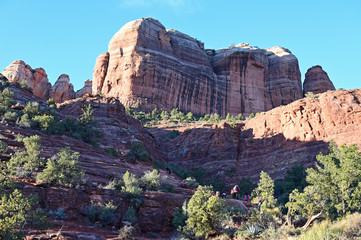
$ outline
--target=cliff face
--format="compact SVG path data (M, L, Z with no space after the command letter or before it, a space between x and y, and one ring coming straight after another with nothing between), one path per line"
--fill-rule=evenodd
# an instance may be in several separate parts
M239 45L233 48L210 51L204 49L203 43L187 35L174 30L166 30L163 25L156 20L148 18L129 22L116 33L109 43L108 52L100 55L97 60L93 76L93 95L100 91L106 96L118 97L126 106L169 109L177 107L184 111L191 111L195 113L211 113L216 112L224 115L228 113L234 114L243 113L247 115L253 112L266 111L282 104L287 104L302 97L301 78L297 59L289 50L279 47L268 49L262 49L251 47L247 45Z
M308 92L312 92L315 94L321 93L325 92L329 90L335 90L335 88L333 84L329 78L327 73L323 70L321 66L317 65L307 70L305 75L305 79L303 84L304 94Z
M322 152L327 154L329 142L333 140L338 144L355 144L361 147L360 137L361 131L361 91L350 90L346 91L333 91L320 94L319 97L301 99L285 106L276 108L261 114L251 120L236 124L236 127L231 127L227 123L189 126L185 126L178 129L182 134L171 141L161 143L165 148L164 152L168 153L169 161L187 169L203 168L207 176L217 176L225 182L231 185L243 177L250 178L254 181L258 180L259 174L262 170L267 172L275 179L282 179L286 170L297 164L303 164L306 168L314 165L316 155ZM158 127L151 130L158 140L162 141L171 130L177 130L173 127ZM229 168L235 168L234 172L230 173Z

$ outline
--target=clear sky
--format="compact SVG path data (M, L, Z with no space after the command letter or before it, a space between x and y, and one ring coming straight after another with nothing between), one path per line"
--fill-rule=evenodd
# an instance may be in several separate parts
M298 57L303 81L306 70L315 65L321 65L337 88L361 88L361 0L336 1L332 0L261 0L251 1L237 0L110 0L63 0L59 1L45 0L0 0L0 72L14 60L22 59L33 68L42 67L46 70L50 82L54 83L60 74L64 73L68 74L76 90L83 86L84 80L91 79L96 57L107 50L109 40L125 23L143 17L152 17L159 20L167 29L176 29L205 43L206 48L221 48L242 42L262 48L281 46L288 48Z

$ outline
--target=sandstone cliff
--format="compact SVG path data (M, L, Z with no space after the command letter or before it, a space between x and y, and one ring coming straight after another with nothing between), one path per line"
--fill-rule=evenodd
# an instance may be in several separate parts
M33 70L29 65L25 64L25 62L21 60L16 60L9 65L2 73L9 81L11 83L20 83L25 82L28 87L30 87L35 95L41 98L46 99L49 97L49 93L51 85L48 80L46 72L43 68L37 68Z
M328 143L333 139L339 145L344 143L348 145L355 144L361 148L361 142L359 137L361 133L361 90L350 90L346 91L332 91L321 94L314 98L305 98L294 102L286 106L276 108L270 111L260 114L255 118L248 121L239 123L232 127L226 123L188 126L177 128L183 134L169 142L163 141L164 151L168 153L169 161L188 169L195 169L202 167L208 176L218 176L224 181L231 185L243 177L250 178L254 181L258 180L259 174L262 170L267 172L275 179L282 179L285 171L296 164L301 163L306 167L314 166L315 156L321 152L328 153ZM151 130L160 142L169 131L177 129L173 127L158 127ZM236 170L230 173L231 168Z
M100 91L106 96L118 97L126 106L144 107L150 109L156 107L166 109L177 107L184 111L191 111L195 113L211 113L216 112L224 115L228 113L235 115L239 113L249 114L253 112L266 111L282 104L287 104L302 97L301 78L297 59L289 50L279 47L267 49L261 49L244 44L232 48L216 50L205 50L203 43L187 35L174 30L167 30L159 21L149 18L143 18L126 24L115 34L109 43L108 52L101 54L97 59L93 76L93 95Z
M72 84L70 82L69 76L66 74L62 74L51 88L50 93L50 97L54 99L56 103L61 103L67 100L73 99L75 96L74 88Z
M305 75L305 79L303 85L303 92L304 94L308 92L313 92L314 94L321 93L325 92L329 90L335 90L335 88L333 84L329 78L327 73L323 70L321 66L317 65L309 69L308 70Z

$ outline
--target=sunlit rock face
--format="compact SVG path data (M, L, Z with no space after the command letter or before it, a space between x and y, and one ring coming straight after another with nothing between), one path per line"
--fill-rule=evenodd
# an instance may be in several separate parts
M265 111L280 105L287 104L302 97L301 77L297 58L287 49L280 47L275 47L268 49L260 49L243 43L231 48L215 50L204 49L203 43L187 35L175 30L168 30L157 20L150 18L143 18L128 23L121 28L113 37L109 43L108 52L102 54L97 58L93 74L93 94L101 93L106 96L119 98L121 102L127 106L143 108L150 110L156 107L168 110L177 106L180 110L198 113L218 113L222 115L243 113L247 115L253 112Z
M329 90L335 90L335 88L333 84L329 78L327 73L323 70L321 66L317 65L308 69L305 76L305 80L303 84L303 88L304 94L308 92L311 92L315 94L321 93L325 92Z
M41 98L46 99L49 97L49 93L51 85L48 80L46 72L43 68L39 68L33 69L22 60L17 60L13 62L7 67L6 67L2 73L12 84L17 83L24 83L30 88L31 88L34 94L35 95Z

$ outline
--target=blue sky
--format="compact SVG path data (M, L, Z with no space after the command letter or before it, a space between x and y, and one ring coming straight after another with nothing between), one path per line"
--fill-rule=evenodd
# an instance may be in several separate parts
M64 0L60 1L42 0L0 0L0 28L1 32L0 43L0 72L16 59L22 59L33 68L42 67L46 70L50 82L54 83L61 73L67 73L76 89L82 88L85 79L91 79L96 57L107 50L109 40L125 23L143 17L152 17L157 19L167 28L176 29L202 41L207 48L221 48L242 42L263 48L282 46L291 50L299 60L302 77L310 66L321 65L337 88L361 88L361 0L334 1L330 0L272 0L245 1L193 0L112 0L102 1Z

